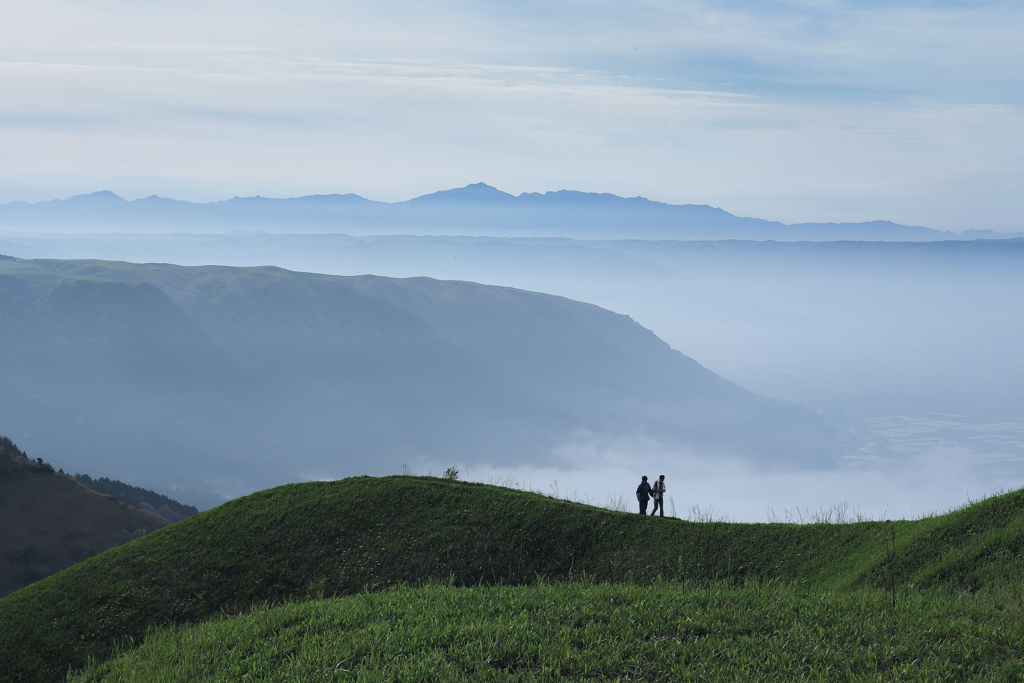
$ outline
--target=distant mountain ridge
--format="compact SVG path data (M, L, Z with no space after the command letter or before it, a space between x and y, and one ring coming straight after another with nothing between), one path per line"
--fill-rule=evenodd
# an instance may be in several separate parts
M787 224L755 218L739 217L712 206L667 204L642 198L565 190L512 195L480 182L395 203L378 202L352 194L315 195L292 198L239 197L208 203L195 203L154 196L128 201L109 191L33 203L15 201L0 205L0 230L72 232L227 232L235 230L286 233L343 233L355 235L485 235L499 237L565 237L595 239L838 241L921 241L1010 238L1023 235L973 229L960 234L878 220L860 223L819 223Z

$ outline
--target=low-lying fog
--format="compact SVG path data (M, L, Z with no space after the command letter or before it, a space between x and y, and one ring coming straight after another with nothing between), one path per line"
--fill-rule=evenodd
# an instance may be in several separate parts
M897 460L877 460L825 471L790 472L764 472L741 460L698 457L691 453L666 452L658 443L627 441L593 443L583 438L580 443L566 445L559 453L564 459L564 467L474 468L455 464L464 480L498 484L630 512L638 511L634 493L644 473L652 481L664 473L667 486L667 514L694 520L716 520L757 522L915 518L932 513L940 513L992 493L1024 486L1024 472L1018 455L974 451L957 444L938 444ZM411 471L438 475L452 464L434 463Z
M338 235L296 236L233 234L197 236L0 236L0 252L23 257L94 258L198 264L271 265L314 272L460 279L558 294L630 315L677 349L725 377L760 394L799 401L867 439L859 454L843 454L838 469L812 473L755 472L744 464L664 451L656 442L597 442L583 437L556 452L561 467L476 470L460 465L464 479L516 482L549 493L557 479L559 494L604 505L620 499L632 511L638 476L665 474L678 516L687 516L694 504L739 521L767 521L769 508L779 517L847 502L847 515L911 517L945 510L994 491L1024 486L1024 254L1024 241L905 244L867 243L716 243L590 242L544 239L442 238L355 238ZM441 471L451 463L408 463L412 471Z

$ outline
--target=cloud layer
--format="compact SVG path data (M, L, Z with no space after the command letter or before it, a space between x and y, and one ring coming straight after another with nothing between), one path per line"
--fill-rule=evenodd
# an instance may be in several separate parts
M599 506L634 512L638 510L633 493L644 473L652 480L664 473L670 499L667 513L686 519L710 514L712 518L738 522L807 521L824 511L843 509L847 519L910 519L943 512L979 499L1024 485L1024 460L1018 455L976 452L953 444L940 444L917 450L902 460L882 459L819 471L764 471L742 460L673 451L650 439L604 439L582 434L558 451L551 467L483 468L459 467L462 478L532 490ZM432 473L437 476L453 463L434 463L413 468L414 473Z

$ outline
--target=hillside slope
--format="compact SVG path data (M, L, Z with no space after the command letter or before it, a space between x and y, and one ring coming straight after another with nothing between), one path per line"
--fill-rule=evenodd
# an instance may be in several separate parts
M319 275L269 268L188 267L110 262L7 259L0 261L0 319L9 333L0 345L0 369L8 388L0 397L0 428L51 460L60 454L62 467L159 486L238 494L290 481L397 472L405 464L424 469L442 461L482 465L552 464L554 452L582 433L602 438L644 436L676 449L748 458L765 467L833 467L842 446L836 431L808 409L755 395L727 382L676 351L628 317L560 297L465 282Z
M120 501L137 508L149 511L162 517L172 523L199 513L195 506L185 505L175 500L147 489L104 477L94 479L88 475L79 473L74 476L76 481L97 492L106 495L113 496Z
M69 666L81 667L89 656L103 661L120 638L140 639L151 625L202 621L214 614L247 611L250 605L445 580L458 585L531 583L541 576L558 581L585 576L598 581L651 582L659 577L686 582L757 579L835 587L906 585L971 589L1017 578L1024 569L1024 490L989 499L954 513L917 521L802 526L783 524L703 524L639 517L498 487L413 477L356 478L341 481L290 485L240 498L98 556L0 600L0 669L18 681L51 681L61 677ZM895 552L887 556L883 543L895 535Z
M200 624L156 630L141 645L69 677L69 683L190 683L201 680L234 681L415 681L423 683L535 682L556 683L644 681L1016 681L1024 674L1024 622L1014 612L1015 602L997 594L952 597L910 592L893 604L882 591L824 591L789 585L681 585L668 582L636 585L578 582L510 587L455 587L443 584L259 608L243 616L213 618Z
M87 558L167 525L168 521L159 515L127 505L110 496L97 493L41 461L30 461L6 438L0 437L0 577L0 596L6 595Z

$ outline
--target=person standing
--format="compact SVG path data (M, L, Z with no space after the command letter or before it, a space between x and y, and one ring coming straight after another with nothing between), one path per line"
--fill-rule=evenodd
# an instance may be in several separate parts
M636 491L637 499L639 503L639 514L646 516L646 512L651 492L651 486L648 482L648 477L643 474L642 480Z
M654 501L654 507L650 515L653 516L660 511L660 516L664 517L664 494L666 490L665 479L665 475L660 475L659 479L654 484L651 488Z

